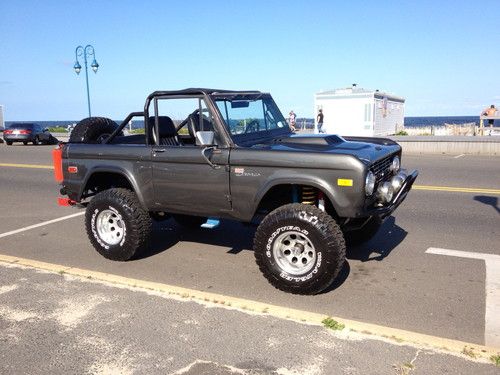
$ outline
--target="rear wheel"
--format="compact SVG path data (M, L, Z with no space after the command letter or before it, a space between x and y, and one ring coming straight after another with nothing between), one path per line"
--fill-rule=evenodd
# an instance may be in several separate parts
M36 136L33 141L33 145L39 145L40 142L38 136Z
M100 143L108 137L115 131L118 126L113 120L101 117L90 117L82 120L75 126L70 135L69 142L72 143Z
M288 204L273 211L265 217L257 229L254 240L254 252L258 266L263 274L273 286L281 290L297 294L317 294L331 285L339 273L345 261L345 243L341 230L331 216L314 206L301 204Z
M29 143L27 141L23 141L23 145L27 145Z
M11 141L6 141L6 144L9 146L11 146L13 142Z
M137 253L146 249L149 245L150 236L152 223L149 214L140 204L135 193L127 189L121 188L113 188L99 193L93 197L86 209L86 228L89 239L96 250L103 256L108 259L119 261L125 261L130 259Z

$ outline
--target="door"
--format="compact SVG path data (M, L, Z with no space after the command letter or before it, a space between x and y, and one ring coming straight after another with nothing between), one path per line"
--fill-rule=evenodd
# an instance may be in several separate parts
M220 212L231 210L229 186L229 149L217 149L206 153L210 158L211 162L216 165L216 169L210 166L201 154L202 148L195 146L154 146L153 151L153 182L156 205L163 210L191 214L196 214L206 216L219 216Z
M153 148L152 157L153 182L155 203L159 210L176 213L195 214L203 216L218 216L222 213L231 209L229 186L229 149L221 146L206 150L205 154L214 166L209 164L202 154L203 147L196 145L195 135L196 131L215 131L215 143L221 145L214 123L213 116L207 107L202 96L179 96L171 97L167 96L154 99L154 113L158 116L158 120L150 119L157 135Z

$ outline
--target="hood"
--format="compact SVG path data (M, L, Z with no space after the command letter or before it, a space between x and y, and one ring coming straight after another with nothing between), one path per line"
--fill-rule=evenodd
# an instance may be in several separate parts
M395 142L386 138L364 137L343 137L336 135L327 135L323 134L317 135L294 135L275 138L269 141L253 145L252 148L266 149L279 151L316 152L333 154L350 155L354 156L367 163L370 164L390 154L401 151L401 147Z

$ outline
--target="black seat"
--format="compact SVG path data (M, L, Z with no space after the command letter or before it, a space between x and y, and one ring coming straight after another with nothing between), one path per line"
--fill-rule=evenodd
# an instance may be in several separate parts
M191 137L194 138L197 131L203 130L204 131L213 131L213 123L204 116L203 115L200 123L200 116L197 110L196 112L195 112L189 115L188 122L188 130Z
M159 134L159 145L167 145L176 146L180 145L180 143L177 136L177 132L173 121L170 117L166 116L158 116ZM154 144L154 134L155 116L150 116L148 122L148 124L151 136L151 140L152 140Z

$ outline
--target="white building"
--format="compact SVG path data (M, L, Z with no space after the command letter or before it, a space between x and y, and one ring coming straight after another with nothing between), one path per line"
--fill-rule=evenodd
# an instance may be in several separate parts
M328 133L349 136L382 136L396 133L398 128L404 125L404 107L405 99L377 90L368 90L360 88L354 83L352 87L320 92L315 95L315 123L317 126L317 115L320 108L324 115L323 130Z

